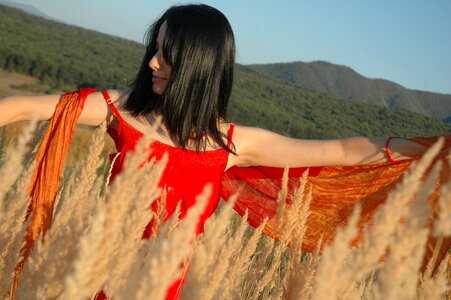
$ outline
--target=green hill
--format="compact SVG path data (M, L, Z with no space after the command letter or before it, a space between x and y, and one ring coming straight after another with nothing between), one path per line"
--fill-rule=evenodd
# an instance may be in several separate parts
M423 135L432 135L451 131L451 126L435 119L429 118L417 113L413 113L400 108L390 108L350 101L322 93L307 90L275 80L271 81L268 77L260 74L244 66L238 66L231 108L231 115L237 122L271 129L284 134L296 137L321 138L341 137L358 135L373 136L383 136L393 134L404 136Z
M255 65L248 65L254 70L292 84L312 90L326 93L335 96L347 99L360 101L388 107L397 107L405 109L443 120L451 118L451 95L450 95L407 89L391 81L380 79L370 79L363 76L348 67L321 61L311 62L312 63L298 62Z
M138 67L144 50L140 44L123 39L48 20L43 18L27 14L17 9L0 5L0 67L12 71L24 73L37 78L55 88L73 88L79 85L90 85L94 84L99 87L124 88Z
M24 13L16 9L0 6L0 68L30 75L39 79L46 87L42 90L41 85L25 84L18 88L36 91L49 92L74 89L80 86L90 85L100 89L109 88L125 89L133 77L140 63L144 50L143 46L138 43L80 28L59 23ZM422 135L434 135L450 131L450 127L442 122L400 109L393 109L348 101L340 98L294 86L268 76L263 75L244 66L237 65L235 83L229 111L229 119L237 123L262 127L284 134L296 137L313 138L325 138L360 135L386 135L393 134L405 136Z

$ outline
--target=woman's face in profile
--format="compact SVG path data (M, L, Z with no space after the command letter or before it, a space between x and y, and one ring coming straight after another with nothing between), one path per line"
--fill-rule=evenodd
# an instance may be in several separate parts
M159 95L163 95L167 85L168 80L171 74L171 66L168 65L164 59L163 54L163 46L167 25L166 20L160 27L156 42L156 52L149 62L149 66L152 70L152 88L153 92Z

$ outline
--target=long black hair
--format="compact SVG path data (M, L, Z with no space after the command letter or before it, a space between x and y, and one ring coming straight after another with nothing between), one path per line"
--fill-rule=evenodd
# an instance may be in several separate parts
M227 19L221 12L214 8L203 4L172 6L150 27L147 33L147 49L140 68L135 80L130 87L129 96L123 107L135 116L144 115L153 112L162 115L164 124L172 137L180 147L186 147L190 138L194 134L196 151L205 150L207 141L203 136L210 138L220 146L230 152L234 153L224 141L225 135L219 130L218 119L226 119L227 108L233 84L233 72L235 57L235 43L232 29ZM163 46L163 55L166 62L171 68L171 74L163 95L158 95L152 91L152 71L149 66L149 62L156 52L156 41L160 27L166 21L167 27Z

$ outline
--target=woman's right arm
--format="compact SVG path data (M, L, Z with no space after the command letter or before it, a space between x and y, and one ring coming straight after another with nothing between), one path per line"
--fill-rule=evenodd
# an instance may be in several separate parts
M46 120L50 119L54 112L55 108L61 97L61 95L40 95L38 96L12 96L0 99L0 127L17 121L26 120L30 120L36 118L39 120ZM108 106L100 92L96 92L88 95L82 112L77 122L79 124L93 126L97 126L103 122L109 115L110 117ZM120 96L119 92L112 90L108 90L109 93L113 102Z

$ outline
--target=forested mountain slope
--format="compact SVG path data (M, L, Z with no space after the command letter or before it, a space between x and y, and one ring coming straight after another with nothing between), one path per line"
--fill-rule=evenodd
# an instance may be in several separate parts
M74 89L80 86L93 86L100 89L109 88L125 89L133 79L144 52L144 47L138 43L88 30L51 21L24 13L16 9L0 6L0 69L27 74L39 79L41 84L25 84L15 88L44 92L51 92ZM395 134L404 136L441 134L449 131L450 127L442 122L403 110L353 102L291 85L274 78L260 74L244 66L236 65L236 74L234 88L229 111L229 119L238 123L267 128L285 134L297 137L314 138L325 138L358 135L384 135Z
M292 84L312 90L322 92L345 99L356 100L388 107L397 107L420 113L443 120L447 118L451 118L451 95L407 89L396 83L387 80L379 79L369 79L359 74L349 67L343 66L321 61L307 63L301 62L249 65L249 67L264 74L277 78L288 83Z

